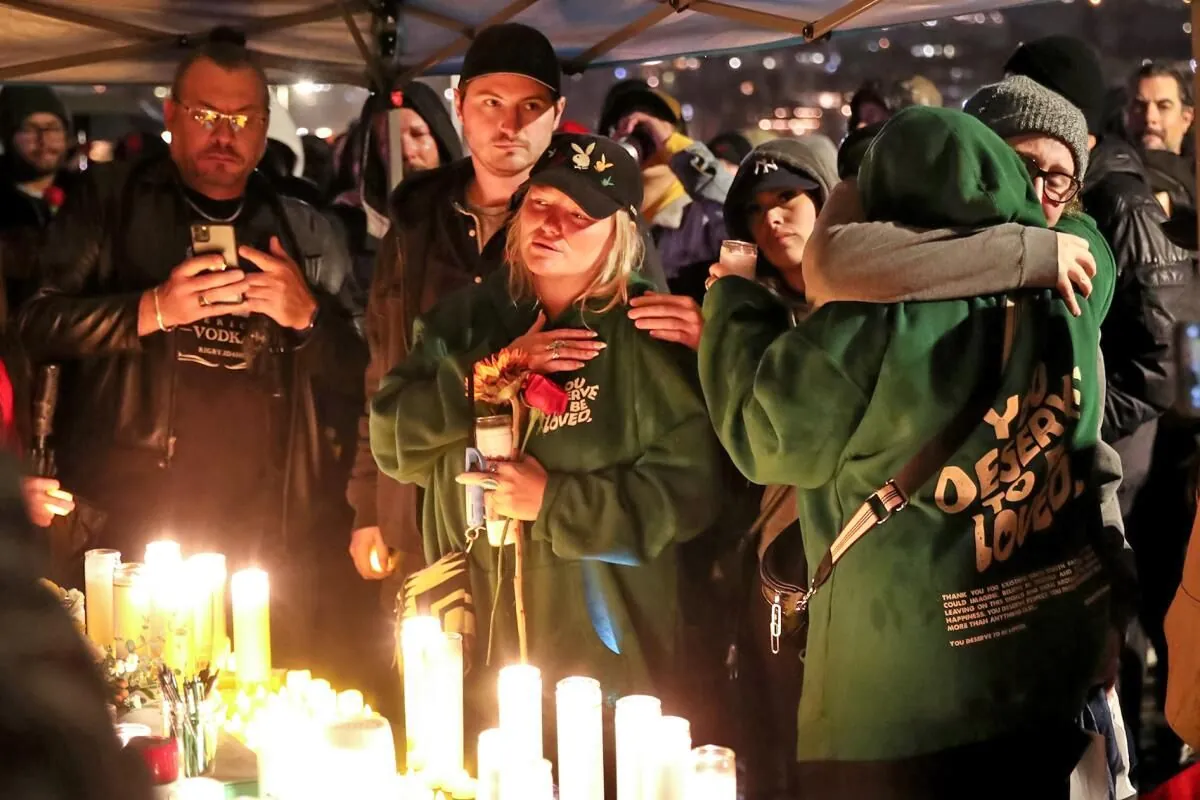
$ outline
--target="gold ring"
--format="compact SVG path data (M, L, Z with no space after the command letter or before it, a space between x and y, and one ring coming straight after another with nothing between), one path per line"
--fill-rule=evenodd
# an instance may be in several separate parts
M198 300L201 307L206 307L210 305L210 303L205 296L203 292L199 294Z

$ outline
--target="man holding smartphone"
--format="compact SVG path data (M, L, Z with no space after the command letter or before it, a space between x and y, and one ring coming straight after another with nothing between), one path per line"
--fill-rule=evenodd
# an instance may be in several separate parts
M145 542L166 536L178 540L189 554L211 549L227 554L230 571L254 563L271 571L274 599L285 613L275 613L279 662L303 650L302 638L313 629L313 573L322 556L319 529L328 526L334 499L320 493L330 459L320 414L340 394L358 398L366 355L343 297L350 256L328 221L306 205L277 195L255 168L265 151L269 108L267 79L236 33L218 30L180 65L164 112L171 139L170 156L92 170L52 225L41 258L45 282L19 318L22 335L36 357L75 363L78 380L63 393L67 439L60 455L64 475L109 513L105 539L93 546L119 548L127 561L140 560ZM222 252L235 243L237 251L196 254L215 243Z

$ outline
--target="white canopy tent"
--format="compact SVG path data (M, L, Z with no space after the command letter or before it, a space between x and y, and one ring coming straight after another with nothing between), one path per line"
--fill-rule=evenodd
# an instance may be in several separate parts
M836 28L873 27L969 13L1028 3L1032 0L603 0L103 0L0 0L0 82L31 81L62 83L154 83L164 81L180 49L220 24L243 30L276 81L303 79L364 85L384 67L398 67L406 78L421 74L455 72L475 32L488 25L511 20L531 24L548 34L569 72L595 65L795 44L820 38Z

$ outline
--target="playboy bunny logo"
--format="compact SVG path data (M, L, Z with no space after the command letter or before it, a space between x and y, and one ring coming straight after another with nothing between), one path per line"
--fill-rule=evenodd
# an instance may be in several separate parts
M602 153L599 159L594 163L593 167L599 174L614 166L612 163L607 161L605 155Z
M591 154L595 148L596 143L592 141L585 150L575 143L571 143L571 147L576 152L572 159L574 167L579 170L587 170L591 165Z

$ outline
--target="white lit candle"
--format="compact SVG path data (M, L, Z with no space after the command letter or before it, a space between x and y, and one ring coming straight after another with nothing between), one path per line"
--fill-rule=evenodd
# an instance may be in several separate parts
M409 772L419 772L430 768L432 764L433 732L438 714L437 699L434 690L437 684L434 655L443 637L439 621L432 617L417 616L403 620L401 627L401 641L406 737L406 767Z
M226 796L225 787L221 782L210 778L197 777L181 779L173 788L175 800L223 800Z
M149 632L150 594L148 577L143 565L135 563L120 564L114 571L114 632L117 656L123 659L134 653L144 656L150 655L144 645Z
M150 654L154 657L162 657L168 665L177 669L185 669L187 656L186 650L180 654L177 641L167 642L172 633L172 617L180 603L182 591L182 553L179 543L169 540L160 540L149 543L145 549L145 563L150 589Z
M661 718L658 736L658 759L660 774L660 787L656 795L659 800L685 800L687 783L692 764L692 741L689 721L680 717L666 716Z
M341 719L351 719L364 716L364 698L362 692L355 690L347 690L337 694L337 716Z
M322 679L314 679L308 685L306 695L306 702L310 713L314 719L323 724L332 723L337 718L338 704L337 693L332 687L329 681Z
M553 800L553 785L552 768L550 762L544 759L538 759L534 761L516 760L507 764L501 773L500 784L500 800Z
M271 670L270 619L269 609L270 599L269 580L266 572L259 569L245 569L233 574L231 583L234 623L234 649L239 683L245 685L268 682Z
M285 676L285 684L290 695L296 698L304 698L305 694L312 679L312 674L310 670L293 670L287 672Z
M476 800L500 800L500 776L506 761L506 750L504 736L501 730L497 728L482 731L479 736L477 751L477 766L478 778Z
M225 588L227 576L226 556L216 553L192 555L185 563L188 579L193 595L194 642L198 666L216 666L226 646Z
M176 542L169 540L160 540L149 543L146 547L144 563L152 570L162 566L175 565L182 562L182 553L180 545Z
M734 752L726 748L711 746L703 746L692 751L691 768L687 786L687 800L737 800L736 761Z
M498 684L499 714L499 726L504 735L512 759L517 762L534 762L543 759L542 702L542 682L538 668L526 664L510 665L500 670Z
M86 628L89 639L98 647L109 648L114 646L114 612L113 579L115 569L119 563L121 555L119 551L108 549L96 549L85 552L85 600Z
M320 755L321 769L314 777L321 790L305 796L323 797L382 798L394 787L397 769L394 743L390 726L381 716L354 720L336 722L325 727Z
M655 745L662 715L660 701L654 697L642 695L633 695L618 699L615 709L615 721L617 772L617 800L657 800L655 793L658 781L658 765L655 753Z
M570 677L560 681L556 687L559 787L560 800L603 800L604 794L602 692L599 681L584 677Z
M431 694L436 700L436 711L432 719L432 744L430 769L437 780L443 785L457 777L463 771L464 761L463 640L460 634L444 632L434 644L432 676L436 682Z

